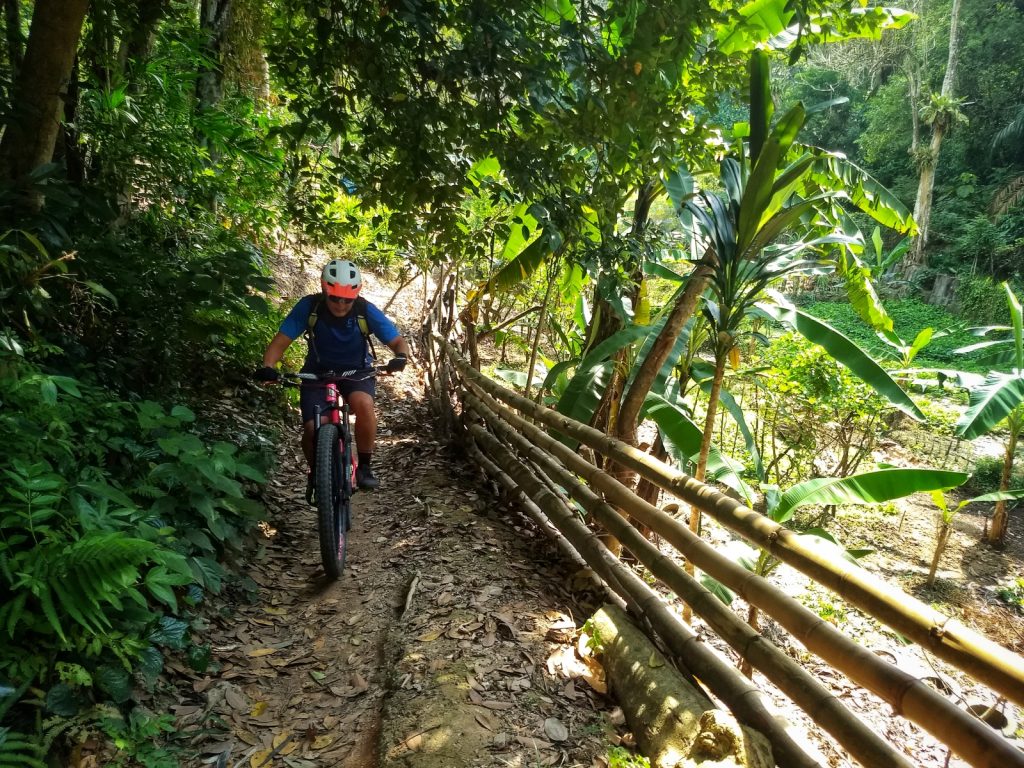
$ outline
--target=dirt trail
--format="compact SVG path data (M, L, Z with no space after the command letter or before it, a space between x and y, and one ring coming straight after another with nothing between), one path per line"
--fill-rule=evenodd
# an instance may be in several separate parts
M179 703L172 708L181 730L207 722L215 726L206 737L194 739L195 765L371 768L377 766L605 766L608 748L630 737L615 730L622 717L598 691L603 685L576 630L598 603L592 594L571 591L574 575L562 565L553 546L497 504L472 465L432 437L433 420L424 403L420 371L413 369L378 384L379 437L374 467L383 484L377 492L356 494L349 560L340 581L326 581L319 563L314 510L303 501L305 473L297 443L297 417L279 444L279 467L264 491L270 522L247 572L257 587L247 604L224 604L204 634L213 639L211 673L199 676L176 664Z

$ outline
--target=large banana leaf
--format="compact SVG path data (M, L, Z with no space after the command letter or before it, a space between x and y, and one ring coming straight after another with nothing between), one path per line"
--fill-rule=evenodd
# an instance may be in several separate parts
M826 323L794 307L778 302L763 301L756 304L755 310L764 316L784 324L802 335L810 341L823 347L835 360L843 365L893 405L917 420L924 421L924 414L909 396L874 359L847 337Z
M917 492L949 489L960 485L969 478L967 473L925 468L887 468L842 478L817 478L797 484L784 493L773 516L776 521L783 522L791 517L795 509L806 504L830 505L835 504L861 504L882 502L904 497Z
M611 380L614 364L612 360L605 360L575 374L555 407L557 411L570 418L583 423L589 422L607 387ZM574 446L577 441L568 439L562 441Z
M630 325L614 334L593 348L579 364L556 407L559 412L583 423L589 422L611 378L613 363L610 358L623 348L652 333L656 334L661 325L657 324L653 326L640 326Z
M844 278L850 303L855 312L871 327L876 331L893 332L893 321L886 311L872 283L870 269L851 252L847 250L841 254L838 263L838 271Z
M864 170L847 159L844 155L814 148L813 152L819 158L811 167L809 177L824 189L834 189L838 186L845 191L853 205L882 224L908 234L917 234L917 227L911 213L900 200Z
M1024 403L1024 375L1020 372L1010 374L991 372L986 378L983 384L970 389L969 407L957 424L956 435L968 439L973 439L989 432L1015 409Z
M546 237L542 236L532 242L488 280L485 286L478 294L507 291L532 276L544 262L551 252L549 242Z
M685 407L677 401L673 402L655 393L649 393L646 398L641 418L649 418L658 425L667 448L675 461L691 473L699 455L703 431L691 420ZM752 503L752 491L740 476L742 465L721 453L716 447L712 446L709 453L706 471L706 479L720 482L741 494L748 503Z

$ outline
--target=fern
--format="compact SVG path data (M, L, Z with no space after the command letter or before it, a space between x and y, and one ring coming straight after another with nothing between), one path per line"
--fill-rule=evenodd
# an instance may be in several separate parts
M0 727L0 768L46 768L45 757L45 751L37 739L8 729Z
M103 610L105 604L120 610L122 606L121 599L127 597L137 602L141 599L135 586L139 579L139 566L151 559L158 546L153 543L112 532L88 535L67 547L59 555L52 553L48 559L51 566L48 582L54 594L60 598L60 604L73 619L88 630L98 633L113 626Z

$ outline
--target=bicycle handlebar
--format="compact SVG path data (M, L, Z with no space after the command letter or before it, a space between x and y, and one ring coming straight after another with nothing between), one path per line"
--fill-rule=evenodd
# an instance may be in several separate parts
M337 383L341 381L362 381L374 378L380 374L392 375L388 370L386 365L379 365L368 368L351 369L337 373L333 371L320 374L305 372L280 372L279 379L282 383L309 381L329 383Z

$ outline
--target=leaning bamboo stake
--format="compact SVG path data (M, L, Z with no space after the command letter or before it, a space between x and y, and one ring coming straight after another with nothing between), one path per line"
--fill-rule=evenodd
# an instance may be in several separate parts
M900 590L889 585L859 567L836 558L824 557L800 540L799 536L751 509L636 449L507 390L479 374L466 373L466 379L477 383L490 394L533 419L541 422L630 467L660 487L690 504L698 504L704 512L751 542L825 586L943 660L948 662L1020 705L1024 705L1024 659ZM460 371L466 367L465 362L450 344L444 343L445 348Z
M510 442L521 455L526 456L556 477L577 501L644 563L653 574L692 607L723 640L764 674L795 703L806 712L862 765L881 768L912 768L913 764L848 710L834 695L796 662L765 639L690 575L648 541L610 505L564 468L560 469L536 441L537 435L519 436L493 413L485 414L485 404L468 394L467 403L483 416L504 441ZM632 514L637 498L616 499L617 504Z
M664 603L661 598L634 573L623 565L577 517L519 461L511 451L481 426L471 423L469 430L484 452L493 457L527 493L598 574L632 607L648 620L687 670L700 670L700 678L743 722L765 735L771 743L777 763L784 768L819 768L823 763L787 732L786 725L773 715L763 693L707 647Z
M679 545L700 565L731 587L748 583L761 599L758 605L786 624L808 626L809 630L797 636L811 650L858 683L875 692L907 718L920 725L976 766L995 768L1024 764L1024 754L1008 743L1003 736L923 683L863 648L762 579L716 553L681 524L635 496L616 481L504 407L499 412L487 411L500 406L493 399L479 400L471 393L466 399L507 442L559 480L563 487L642 561L654 575L687 601L725 641L773 682L864 765L901 765L901 756L842 707L812 676L761 636L654 546L616 512L619 507ZM604 492L606 502L546 453L550 451ZM891 754L876 752L882 744Z

